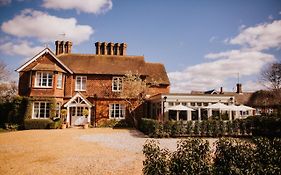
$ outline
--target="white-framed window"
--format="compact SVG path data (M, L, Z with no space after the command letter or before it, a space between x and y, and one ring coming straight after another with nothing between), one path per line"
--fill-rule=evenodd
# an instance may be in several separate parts
M125 109L125 105L121 104L110 104L109 107L109 118L114 119L123 119L125 118L125 114L126 110Z
M62 88L63 78L63 74L62 73L58 73L57 76L57 88Z
M123 91L122 90L122 86L123 78L121 77L113 77L112 80L112 91L117 92Z
M53 86L53 73L49 72L36 72L35 87L45 87L49 88Z
M76 76L75 91L86 91L86 85L87 77L85 76Z
M50 116L50 103L48 102L42 102L36 101L38 102L34 102L33 105L33 111L32 118L36 119L43 118L49 118Z

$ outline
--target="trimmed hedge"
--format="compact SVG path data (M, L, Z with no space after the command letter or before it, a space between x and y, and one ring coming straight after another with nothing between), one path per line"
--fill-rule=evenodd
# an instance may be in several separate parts
M179 174L198 174L223 175L227 174L238 175L250 175L255 174L270 175L281 174L281 138L275 138L271 139L267 138L256 138L252 140L245 140L230 138L223 138L215 142L216 150L214 154L210 151L210 146L208 142L201 139L188 138L190 139L182 140L177 144L177 150L174 152L170 152L165 149L160 149L159 142L152 140L147 141L143 147L143 152L145 159L143 162L143 172L145 175L156 174L170 174L174 175Z
M271 115L273 116L252 116L247 118L246 120L248 120L253 126L252 132L254 136L271 136L280 137L281 135L281 116L275 116Z
M97 127L103 127L118 128L132 128L132 125L128 120L124 119L119 120L111 119L102 119L100 120L99 120L97 125L99 126Z
M25 129L48 129L52 128L49 126L53 125L54 121L53 121L50 119L27 119L24 121L24 125Z
M251 128L252 126L249 120L243 120L225 121L215 120L193 121L188 121L184 123L182 121L176 122L178 121L169 121L162 123L155 120L151 119L142 118L140 123L139 130L150 137L158 138L167 137L184 137L188 136L203 137L213 137L230 136L234 137L247 136L251 136Z

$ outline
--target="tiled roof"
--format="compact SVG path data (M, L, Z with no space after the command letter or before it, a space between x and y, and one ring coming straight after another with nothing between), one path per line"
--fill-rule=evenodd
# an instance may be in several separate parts
M119 75L123 75L129 72L138 73L147 77L148 82L152 82L155 81L160 84L165 84L170 85L165 68L162 64L156 63L146 63L143 56L128 56L106 55L97 55L75 54L62 54L56 56L61 61L76 74L96 74Z

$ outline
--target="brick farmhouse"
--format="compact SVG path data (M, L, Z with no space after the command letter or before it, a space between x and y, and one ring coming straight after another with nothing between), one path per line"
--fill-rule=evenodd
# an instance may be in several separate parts
M144 60L144 56L130 56L126 55L127 44L123 43L113 43L99 42L95 43L96 49L96 54L80 54L72 53L72 42L68 41L55 41L56 50L54 54L48 47L43 50L17 69L19 76L19 95L22 96L30 97L31 101L29 118L36 119L50 118L55 116L60 117L61 109L65 108L67 112L66 122L70 125L79 125L88 120L91 124L96 124L102 119L125 119L129 114L126 101L118 95L123 87L122 81L125 74L129 72L133 74L140 74L142 78L148 83L152 84L152 80L158 84L154 86L150 85L148 91L148 97L160 93L169 93L170 84L164 65L159 63L149 63ZM147 106L144 104L138 107L141 116L146 116ZM89 111L89 117L85 118L82 113L85 108Z

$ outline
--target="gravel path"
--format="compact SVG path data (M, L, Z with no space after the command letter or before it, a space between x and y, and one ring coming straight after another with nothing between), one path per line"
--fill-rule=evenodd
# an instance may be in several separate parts
M142 154L142 147L147 139L143 134L135 130L101 128L89 129L85 129L73 128L62 130L32 130L4 133L0 133L0 174L10 175L25 174L30 175L35 174L39 175L58 174L62 175L66 174L70 175L75 174L95 174L99 175L116 174L131 174L135 175L142 174L142 162L145 158ZM176 150L176 142L180 139L157 139L160 143L161 147L172 150Z

